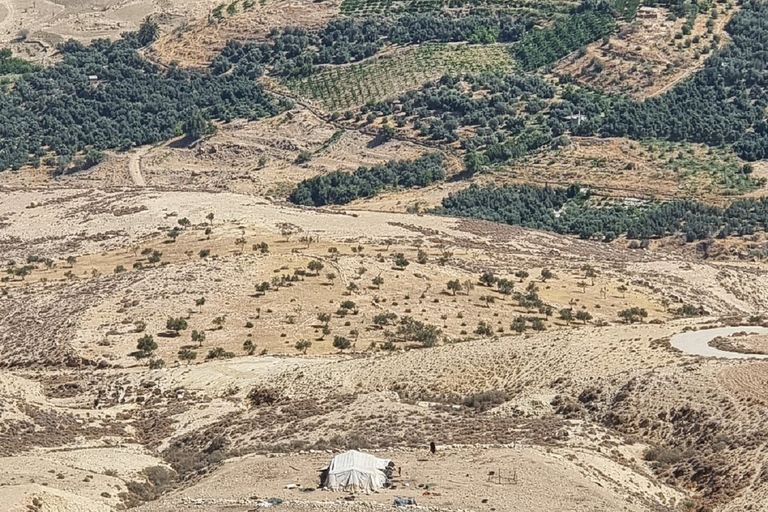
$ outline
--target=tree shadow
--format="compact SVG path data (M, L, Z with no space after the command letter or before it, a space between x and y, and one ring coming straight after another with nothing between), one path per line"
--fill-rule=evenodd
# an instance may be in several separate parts
M173 149L189 149L192 144L198 140L193 138L188 135L184 135L184 136L172 141L166 146Z
M474 172L465 169L460 172L451 176L450 178L446 179L446 183L454 183L464 181L470 179L474 174Z
M369 149L375 148L387 142L390 138L381 133L378 133L375 138L368 142L366 146Z

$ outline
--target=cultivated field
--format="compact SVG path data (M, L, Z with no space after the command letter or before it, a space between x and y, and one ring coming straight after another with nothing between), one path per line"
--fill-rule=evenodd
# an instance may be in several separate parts
M328 67L308 77L289 81L284 85L300 96L312 100L329 112L338 112L357 107L369 102L377 102L392 99L405 92L419 87L430 80L435 80L447 74L477 73L494 71L501 72L512 70L513 63L508 45L464 45L427 44L418 46L397 49L361 62L342 67Z

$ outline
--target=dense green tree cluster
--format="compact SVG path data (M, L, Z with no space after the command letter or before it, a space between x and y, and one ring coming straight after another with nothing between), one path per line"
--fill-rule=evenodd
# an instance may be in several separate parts
M445 198L436 213L453 216L478 218L491 221L545 230L555 230L557 219L555 212L559 210L570 200L578 195L578 189L574 187L570 189L526 185L497 187L480 187L473 185L468 188L452 194Z
M476 127L476 138L462 141L463 148L471 150L484 146L492 148L488 156L494 160L501 159L501 153L519 153L513 146L525 147L521 153L549 142L548 128L543 125L543 139L536 135L537 129L525 130L531 113L538 112L540 102L545 104L554 97L555 89L538 76L513 74L501 76L493 73L485 73L478 75L467 75L457 78L445 76L439 81L426 84L422 90L408 92L396 101L367 105L362 108L363 113L374 112L385 115L394 114L398 123L402 124L409 118L421 135L436 140L456 141L459 137L457 129L464 126ZM484 91L483 95L474 95L479 91Z
M707 60L704 68L663 95L640 102L581 89L570 89L564 93L562 102L552 105L549 123L555 135L569 129L578 135L600 135L612 137L653 138L704 143L713 146L732 143L738 155L749 161L768 158L768 122L765 117L768 106L768 53L764 50L768 36L768 3L761 1L747 1L729 22L727 29L732 41L716 52Z
M62 62L23 76L13 85L0 90L0 169L17 168L27 163L36 163L51 151L61 156L60 169L65 170L76 153L112 148L127 149L133 146L166 140L181 133L186 122L202 115L206 119L257 118L276 114L284 108L248 77L237 74L216 77L209 73L182 70L173 66L165 71L143 59L136 50L142 43L134 32L117 41L95 40L88 47L71 40L60 47L63 58ZM89 80L89 76L97 76L98 82Z
M715 237L722 238L733 235L746 235L768 230L768 198L737 200L724 209L689 201L651 202L639 205L613 204L599 204L590 200L588 192L583 194L578 187L559 188L522 185L498 187L479 187L475 185L446 197L435 212L439 214L474 218L573 235L586 239L613 240L616 236L624 234L631 239L647 239L680 234L684 235L687 242Z
M514 18L509 15L493 13L459 15L439 11L422 13L411 13L396 17L350 18L335 18L317 32L298 27L288 27L272 30L267 42L255 43L229 42L224 51L212 62L212 69L219 74L229 71L233 66L242 67L249 71L269 66L273 73L285 76L305 76L312 73L315 66L325 64L342 64L359 61L375 54L387 43L404 45L428 42L450 42L467 41L475 43L508 42L517 41L528 30L533 27L533 20L528 18Z
M514 46L513 52L515 57L520 63L523 69L532 70L555 63L572 52L613 32L616 27L615 19L609 12L598 10L588 10L573 15L556 22L550 27L530 31L523 36L519 43Z
M39 67L23 59L13 57L11 49L0 49L0 75L11 74L19 74L30 73L39 69Z
M338 171L306 180L300 183L288 199L295 204L310 206L321 206L329 204L345 204L359 198L370 197L386 189L401 187L407 188L416 187L423 187L445 178L444 157L438 153L424 155L418 159L407 161L391 161L384 164L371 167L360 167L353 173Z

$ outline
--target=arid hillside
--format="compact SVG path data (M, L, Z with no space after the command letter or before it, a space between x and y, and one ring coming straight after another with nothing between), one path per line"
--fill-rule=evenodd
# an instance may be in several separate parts
M670 350L669 337L687 328L717 324L715 317L745 317L764 307L764 273L757 264L705 262L675 247L635 250L481 222L402 214L305 210L235 194L149 190L56 189L3 193L3 250L16 267L31 260L29 274L4 279L2 307L5 368L3 463L12 479L4 491L13 503L76 504L95 510L140 503L179 488L145 510L250 509L262 498L281 497L296 511L336 498L324 493L309 495L285 489L288 484L314 485L315 470L332 451L347 448L381 449L403 466L402 489L360 500L383 503L428 482L434 494L419 499L442 509L555 509L579 491L583 510L629 506L629 510L681 510L751 499L764 491L755 469L762 464L760 417L755 410L762 363L701 361ZM519 500L505 507L506 486L486 481L489 470L516 475ZM404 331L405 317L438 330L434 348L419 348L422 330ZM146 334L156 341L150 364L130 356ZM484 271L511 278L512 293L481 283ZM640 306L649 313L642 324L624 324L618 312ZM711 315L697 320L675 319L682 305L693 305ZM520 302L532 289L552 311L550 316ZM563 494L541 493L535 487L552 480L564 481ZM564 319L560 311L590 312L589 321ZM183 319L187 326L176 333L166 325L169 318ZM441 445L436 458L423 455L430 440ZM186 225L175 238L168 236L172 225ZM84 480L89 484L75 490L67 483ZM333 346L337 337L349 341L348 347ZM450 280L462 285L455 293L446 286ZM195 360L181 360L183 351L195 353ZM396 266L398 252L409 262ZM268 454L295 453L286 459Z
M713 2L402 0L73 1L0 0L0 433L0 512L138 512L385 511L401 498L433 512L768 512L768 196L768 131L765 59L767 5L762 1ZM319 476L335 454L362 450L393 462L385 487L374 493L328 491Z

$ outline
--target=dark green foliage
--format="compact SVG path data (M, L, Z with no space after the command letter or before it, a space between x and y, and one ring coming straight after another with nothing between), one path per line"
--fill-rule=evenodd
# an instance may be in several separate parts
M526 321L524 317L518 315L513 321L511 325L511 329L516 332L521 333L525 332L526 328Z
M529 19L516 19L508 15L495 13L456 15L443 12L406 14L398 17L377 17L362 19L346 18L335 18L318 31L310 31L301 27L287 27L273 30L267 42L259 43L245 43L230 41L220 55L212 63L213 73L222 74L237 66L239 73L260 75L264 67L269 67L275 74L294 77L306 76L312 73L316 66L326 64L343 64L359 61L374 55L387 43L403 45L431 42L451 42L468 41L477 43L506 42L517 41L534 23Z
M188 362L188 364L197 357L197 352L191 350L189 349L183 348L178 351L178 356L179 360Z
M343 351L343 350L347 349L351 347L351 343L347 338L340 336L335 336L333 343L333 347Z
M180 317L175 318L168 318L166 325L166 329L173 331L178 336L179 331L187 329L188 325L186 319Z
M11 74L21 74L30 73L38 70L40 67L20 58L13 57L11 49L0 49L0 75Z
M462 287L461 282L457 279L455 280L451 280L447 282L446 288L455 296L457 291L461 291Z
M576 319L585 323L589 321L593 318L591 314L588 312L584 310L580 310L576 312L575 317Z
M768 79L768 55L765 50L765 42L768 37L768 2L747 1L726 26L732 42L713 54L706 62L703 69L662 96L640 102L621 97L608 96L584 90L569 90L564 93L562 102L551 107L549 124L556 134L570 128L576 135L600 135L614 137L653 138L704 143L711 146L732 143L738 155L747 160L758 160L768 158L768 122L766 118ZM575 119L579 114L585 117Z
M153 370L158 369L164 368L165 366L165 361L162 359L150 359L149 364L149 368Z
M414 125L421 135L436 140L446 140L450 142L458 140L457 128L465 126L477 127L477 136L463 142L463 146L470 151L485 146L490 147L488 153L468 156L466 163L469 172L475 172L491 161L506 159L502 153L512 156L520 156L551 141L548 128L542 133L533 128L525 130L529 115L525 113L519 113L515 103L524 99L529 103L554 97L556 89L539 77L512 74L501 76L491 73L467 75L460 78L445 76L438 81L429 83L421 90L408 92L396 101L365 105L361 112L401 115L414 118ZM488 93L478 97L474 97L475 90L483 90ZM472 87L471 91L466 90L464 83L469 83Z
M395 134L395 129L388 125L384 125L379 131L378 135L380 140L384 142L391 140Z
M690 201L650 202L644 205L630 206L619 204L597 206L590 202L587 195L580 193L578 187L559 188L522 185L498 187L473 186L448 196L434 213L463 217L469 217L580 236L585 239L597 239L609 241L607 233L624 234L631 239L646 239L682 234L687 242L731 235L747 235L768 229L768 198L737 200L724 209Z
M141 45L134 32L117 41L95 40L89 47L73 41L61 44L62 62L24 76L12 88L0 89L0 169L17 168L51 151L61 156L60 171L68 171L73 155L90 150L119 149L166 140L178 134L179 127L198 110L210 119L255 118L275 114L283 108L250 78L237 73L226 76L184 70L174 67L164 70L141 58L135 49ZM94 85L89 79L90 74L98 76L99 82ZM94 160L86 158L86 165Z
M474 217L492 221L538 229L554 230L557 221L554 212L563 207L568 200L567 189L524 185L508 187L479 187L474 185L446 197L436 213L462 217ZM490 285L492 281L488 280L483 283Z
M764 42L768 36L768 2L747 1L729 22L727 29L733 41L716 52L707 60L704 68L663 95L642 101L567 85L556 99L554 88L536 76L483 74L475 76L444 77L440 81L426 84L422 90L407 93L397 100L364 106L361 113L378 116L395 116L395 124L402 127L409 119L422 137L449 142L459 141L459 127L473 127L474 135L461 141L462 148L467 150L465 165L470 174L486 166L522 157L547 146L556 147L568 142L563 135L623 137L704 143L714 147L730 143L741 158L752 161L768 158L768 93L768 55L764 50ZM604 6L589 8L549 28L528 32L514 48L528 68L536 67L564 55L577 41L579 29L573 27L566 38L556 34L568 24L579 24L591 20L605 19L606 25L594 24L607 30L612 21ZM632 2L626 2L618 8L633 10ZM686 13L688 21L696 17L691 13ZM486 94L476 95L480 89Z
M288 198L292 203L310 206L323 206L329 204L345 204L362 197L371 197L386 189L401 187L409 188L426 186L445 178L444 159L441 154L432 153L411 161L393 161L369 168L361 167L352 174L339 171L302 181Z
M491 325L487 321L481 320L476 328L474 332L479 335L484 336L493 336L493 329Z
M221 347L217 347L210 350L205 359L227 359L235 357L234 353L226 351Z
M486 286L492 286L499 280L491 271L486 271L480 276L479 281Z
M503 278L496 281L497 288L499 292L505 295L511 294L514 288L514 284L509 279Z
M613 6L620 15L627 20L631 20L635 18L639 6L640 0L613 0ZM651 3L645 0L644 5L648 5Z
M708 314L702 307L696 307L689 304L685 304L675 310L676 316L685 317L691 317L702 316Z
M374 316L373 321L374 324L381 327L389 325L396 320L397 316L395 313L381 313Z
M213 128L210 122L200 110L195 110L184 122L182 130L191 139L196 140L207 134L212 132Z
M137 346L138 352L134 353L135 358L146 358L151 356L154 351L159 347L151 335L147 334L138 340Z
M159 35L159 24L150 16L146 16L143 21L136 36L136 39L140 46L147 46L156 40Z
M394 256L394 265L396 268L403 269L409 265L409 262L403 253L396 253Z
M426 324L409 316L405 316L401 318L400 324L397 329L397 335L402 337L404 341L415 341L421 344L422 347L431 347L436 344L442 332L439 328L431 324Z
M629 323L641 322L644 317L645 319L648 315L647 311L643 308L636 307L632 307L627 309L619 311L618 315L624 322Z
M488 157L483 153L478 152L473 150L467 152L464 158L464 164L466 171L472 174L482 170L489 162Z
M616 26L614 18L607 12L588 10L558 21L550 27L527 32L513 49L514 56L520 62L523 69L532 70L554 63L576 50L613 32Z

